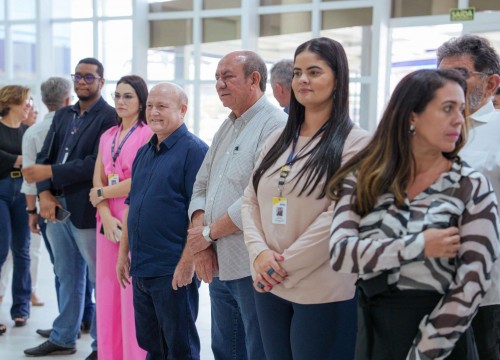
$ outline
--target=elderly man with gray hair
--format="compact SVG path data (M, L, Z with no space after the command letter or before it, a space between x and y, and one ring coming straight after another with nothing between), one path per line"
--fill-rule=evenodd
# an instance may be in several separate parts
M283 59L274 64L270 71L271 79L271 84L274 96L280 105L284 110L287 114L289 111L289 107L291 94L291 90L293 74L293 61L289 59Z
M31 165L35 164L37 154L41 149L50 127L56 110L69 105L71 100L71 93L72 85L70 81L60 77L50 77L41 84L41 90L42 100L49 111L44 117L42 121L30 126L23 136L22 146L23 162L23 167L27 167ZM31 232L39 236L41 234L50 257L51 262L53 263L53 255L51 247L47 239L45 230L46 226L42 219L38 217L36 198L37 192L36 183L29 183L24 179L21 190L25 194L27 205L27 212L29 215L29 224ZM35 266L34 272L37 272L38 259L33 258L33 254L38 252L31 252L32 260L32 270ZM31 248L40 248L36 242L37 236L31 236ZM36 287L36 276L32 279L33 289ZM56 292L58 288L58 280L56 276L55 282Z

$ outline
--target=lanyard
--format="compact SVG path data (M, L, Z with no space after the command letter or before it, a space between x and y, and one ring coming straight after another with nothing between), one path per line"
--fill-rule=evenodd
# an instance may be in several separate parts
M115 165L115 163L120 153L123 146L132 133L133 133L138 126L138 122L137 121L131 129L130 129L121 142L115 152L115 148L117 139L118 134L119 135L120 131L116 131L118 132L114 136L111 148L111 152L113 163L113 168Z
M295 152L299 137L301 127L300 125L294 137L292 144L292 148L285 165L281 167L281 171L279 177L278 188L279 192L279 196L282 197L283 189L284 189L285 181L291 170L292 165L298 158L302 151L308 147L315 139L325 131L327 125L325 122L321 127L301 149L296 153Z

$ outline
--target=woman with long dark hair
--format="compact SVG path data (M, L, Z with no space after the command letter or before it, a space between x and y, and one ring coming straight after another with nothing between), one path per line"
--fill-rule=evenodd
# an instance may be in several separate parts
M131 286L122 289L117 279L116 270L123 215L126 208L124 201L130 190L132 165L139 148L147 142L153 134L146 122L145 112L148 93L147 85L141 77L134 75L127 75L119 80L115 91L112 95L115 102L118 125L109 129L101 136L94 174L94 186L90 192L90 201L97 207L96 288L97 330L99 337L99 352L107 359L127 360L145 358L146 354L138 345L136 340L132 290Z
M498 213L495 195L487 179L461 161L457 155L466 141L466 127L464 116L466 83L458 72L447 70L421 70L409 74L397 85L375 134L369 145L341 168L329 184L328 195L337 202L334 212L330 243L332 268L337 272L359 275L359 319L356 360L440 359L478 359L469 325L489 285L492 265L499 253Z
M242 210L245 240L250 256L254 281L256 303L262 338L267 359L349 359L353 357L356 326L354 275L334 274L329 266L328 240L333 204L324 194L327 181L347 159L360 150L368 140L368 134L353 123L349 116L349 73L346 55L340 43L328 38L317 38L304 43L298 47L295 53L289 118L286 127L271 135L262 152L251 182L244 194Z

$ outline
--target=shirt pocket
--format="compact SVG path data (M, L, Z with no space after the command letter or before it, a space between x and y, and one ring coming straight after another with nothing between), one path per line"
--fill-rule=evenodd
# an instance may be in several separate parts
M226 174L228 181L235 185L238 184L246 187L248 183L250 177L253 172L254 165L255 153L251 151L243 149L244 150L233 151L228 166L228 170Z

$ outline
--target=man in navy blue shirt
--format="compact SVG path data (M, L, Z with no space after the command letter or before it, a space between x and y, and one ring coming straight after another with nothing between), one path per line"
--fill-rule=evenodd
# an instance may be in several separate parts
M187 97L183 89L173 83L161 83L152 88L148 96L146 114L148 124L154 133L150 141L139 150L132 167L132 182L130 192L126 202L129 206L125 213L117 269L118 278L123 288L130 284L129 279L132 275L136 331L139 346L148 352L148 359L199 359L200 343L195 324L198 312L198 280L194 278L194 263L190 251L184 251L189 220L187 213L197 172L202 163L208 148L204 142L189 132L183 122L187 107Z

